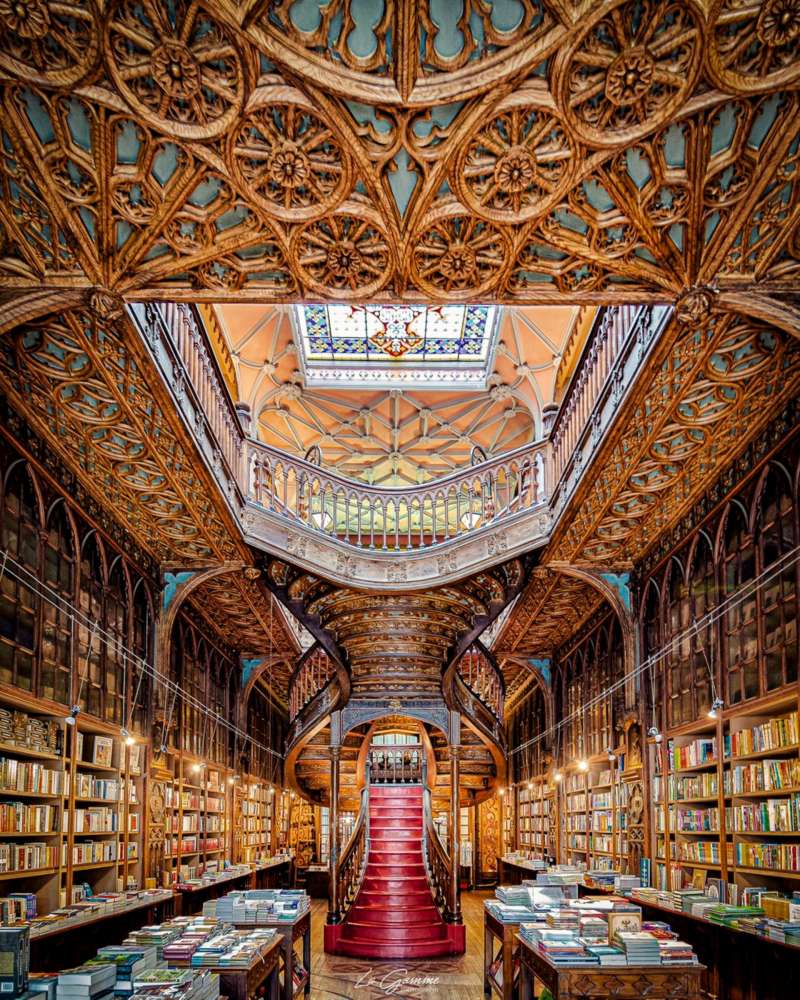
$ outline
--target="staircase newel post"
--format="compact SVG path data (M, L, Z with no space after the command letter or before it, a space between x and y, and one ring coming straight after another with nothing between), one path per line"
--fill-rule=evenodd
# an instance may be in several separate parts
M340 758L341 748L338 744L329 747L331 760L330 771L330 796L329 857L329 902L328 923L337 923L341 920L338 886L339 836L339 796L340 774Z
M460 798L459 794L460 784L460 758L461 746L453 744L450 748L451 766L451 810L450 825L451 829L450 848L451 875L450 882L451 897L449 901L450 921L454 923L461 923L462 919L460 903Z

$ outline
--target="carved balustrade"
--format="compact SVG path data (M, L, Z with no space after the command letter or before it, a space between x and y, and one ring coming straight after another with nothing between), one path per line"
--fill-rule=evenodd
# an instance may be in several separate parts
M369 846L369 801L370 767L366 766L365 784L362 790L360 808L353 831L347 843L342 850L335 874L337 885L337 910L334 920L342 920L357 896L363 878Z
M307 654L301 658L291 676L289 682L289 719L292 723L298 715L328 684L336 676L336 667L324 651L316 647L312 647Z
M671 313L671 308L666 306L621 305L607 308L599 314L572 381L563 400L550 433L552 474L551 506L559 513L580 479L590 456L613 421L617 408L639 374L652 346Z
M422 747L410 745L386 745L378 747L371 748L368 755L371 779L374 784L405 784L420 783L422 779Z
M477 647L472 647L459 660L456 667L459 676L466 686L494 716L498 722L502 722L505 692L505 683L501 672L491 657Z
M138 328L154 359L165 382L173 393L187 428L217 478L223 493L230 501L237 490L244 496L245 464L245 438L233 403L202 325L189 304L170 302L131 303L128 313ZM237 511L240 505L238 501L231 506Z
M543 504L547 499L547 460L549 444L544 441L524 447L430 483L403 489L382 489L359 483L300 459L294 459L263 443L248 441L249 498L267 511L357 547L395 552L427 547L461 536Z
M442 842L433 821L431 791L428 785L427 762L423 759L423 824L422 828L423 850L423 858L429 883L431 888L435 904L445 918L450 917L452 893L452 873L449 854Z

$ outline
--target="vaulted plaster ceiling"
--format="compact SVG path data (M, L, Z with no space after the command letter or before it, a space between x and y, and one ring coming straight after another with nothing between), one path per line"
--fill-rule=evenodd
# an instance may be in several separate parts
M398 485L429 480L468 465L472 449L477 446L493 457L541 437L543 408L554 401L558 369L567 346L585 340L595 309L574 307L512 307L499 310L492 366L485 389L447 388L446 369L430 389L371 389L364 386L328 388L306 386L292 307L224 304L203 312L237 398L249 404L262 441L300 457L315 445L321 449L323 464L346 475L382 485Z

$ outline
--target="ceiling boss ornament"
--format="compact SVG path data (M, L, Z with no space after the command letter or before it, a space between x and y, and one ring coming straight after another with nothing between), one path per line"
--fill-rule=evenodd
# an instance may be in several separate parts
M168 5L156 2L136 3L131 0L115 0L106 17L106 56L109 71L116 86L131 106L145 121L173 135L186 139L204 139L216 136L227 130L242 108L246 85L244 64L231 32L197 3L178 2Z
M605 8L577 37L573 44L557 56L554 88L558 103L566 119L587 142L603 146L643 136L668 119L681 105L692 88L700 69L702 53L701 15L692 2L685 0L625 0L609 10Z
M380 289L388 280L391 273L392 257L386 237L375 225L368 221L349 214L334 214L297 230L292 245L297 264L309 286L321 294L348 299L365 297Z
M229 160L234 174L246 190L273 215L288 222L315 218L336 207L352 187L352 164L330 126L303 104L280 101L251 111L240 128L233 133L229 148Z
M77 82L91 71L99 53L99 33L97 13L93 2L63 0L59 2L44 0L0 0L0 22L3 38L0 54L0 67L30 82L59 86L68 86Z
M543 213L562 193L574 174L575 149L561 123L549 111L527 107L513 107L496 116L487 124L482 126L465 146L451 174L451 182L461 198L471 210L487 219L503 222L519 222Z

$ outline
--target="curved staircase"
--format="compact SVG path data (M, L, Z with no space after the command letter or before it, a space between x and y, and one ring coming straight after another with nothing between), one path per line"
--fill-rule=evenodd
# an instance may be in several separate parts
M428 879L423 852L423 788L421 784L370 785L369 792L369 847L361 887L342 924L325 927L325 949L347 956L386 959L414 959L462 953L464 949L464 926L445 923L435 903Z

